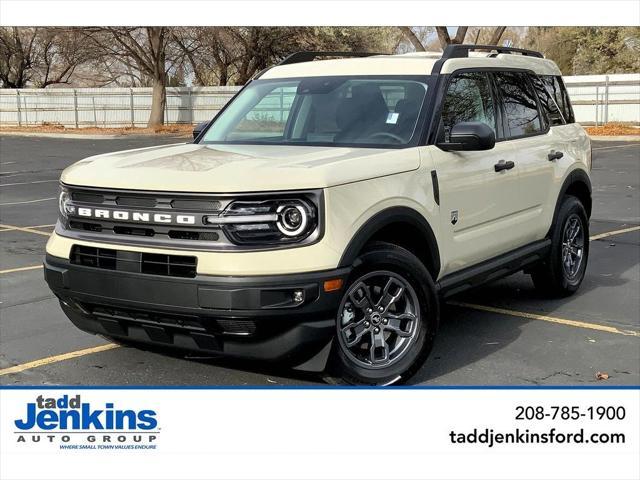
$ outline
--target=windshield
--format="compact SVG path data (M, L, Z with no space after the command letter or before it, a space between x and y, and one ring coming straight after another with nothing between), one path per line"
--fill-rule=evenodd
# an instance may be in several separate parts
M375 146L403 146L411 143L414 138L421 108L427 92L426 78L412 79L386 76L377 78L365 77L314 77L298 79L258 80L248 85L216 119L203 138L203 143L214 143L322 145Z

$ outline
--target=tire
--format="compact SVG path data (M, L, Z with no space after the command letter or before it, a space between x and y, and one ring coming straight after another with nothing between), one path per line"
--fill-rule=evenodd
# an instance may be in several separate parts
M345 383L359 385L387 385L404 382L414 374L425 361L432 347L439 320L439 304L433 279L421 261L414 255L405 249L392 244L377 242L369 245L355 262L356 267L349 278L337 313L336 336L330 361L328 383ZM365 294L368 286L369 295Z
M565 297L571 295L577 291L581 284L585 275L589 252L589 227L587 215L584 206L575 196L566 196L560 208L557 219L551 234L552 245L547 259L532 271L531 275L536 289L547 295L555 297ZM580 229L575 234L575 225ZM570 257L567 261L566 254Z

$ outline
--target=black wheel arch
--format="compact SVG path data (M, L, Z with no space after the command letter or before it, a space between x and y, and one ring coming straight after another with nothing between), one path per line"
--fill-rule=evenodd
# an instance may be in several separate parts
M433 230L427 220L417 211L408 207L390 207L372 216L355 234L350 241L341 258L339 267L358 266L354 264L365 246L372 241L386 241L405 248L413 253L422 261L434 280L438 277L440 269L440 258L438 246Z
M592 208L592 188L591 181L587 172L581 169L576 169L571 171L563 183L558 196L551 225L546 237L549 237L557 220L559 212L563 199L567 195L572 195L578 198L583 205L587 214L587 219L590 219Z

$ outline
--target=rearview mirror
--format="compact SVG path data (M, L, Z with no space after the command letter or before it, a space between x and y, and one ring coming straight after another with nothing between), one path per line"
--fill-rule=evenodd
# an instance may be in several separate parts
M482 122L462 122L452 126L449 137L449 142L441 142L436 145L441 149L447 151L476 151L492 149L495 145L495 134L492 128L488 125Z
M194 140L199 136L202 131L206 129L208 122L204 122L197 124L194 128L192 133L193 135Z

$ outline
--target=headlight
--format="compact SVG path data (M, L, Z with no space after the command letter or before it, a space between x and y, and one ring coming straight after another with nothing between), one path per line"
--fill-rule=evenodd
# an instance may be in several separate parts
M299 235L304 232L309 221L310 214L306 208L300 205L290 204L286 204L278 207L276 225L281 232L288 237L294 237Z
M302 242L318 230L318 208L310 198L294 198L290 199L259 200L255 201L234 201L219 215L204 216L204 223L211 225L218 225L232 242L241 245L273 245Z
M68 214L75 214L75 206L71 204L71 197L68 191L63 187L61 187L59 198L59 211L63 219L67 219Z

